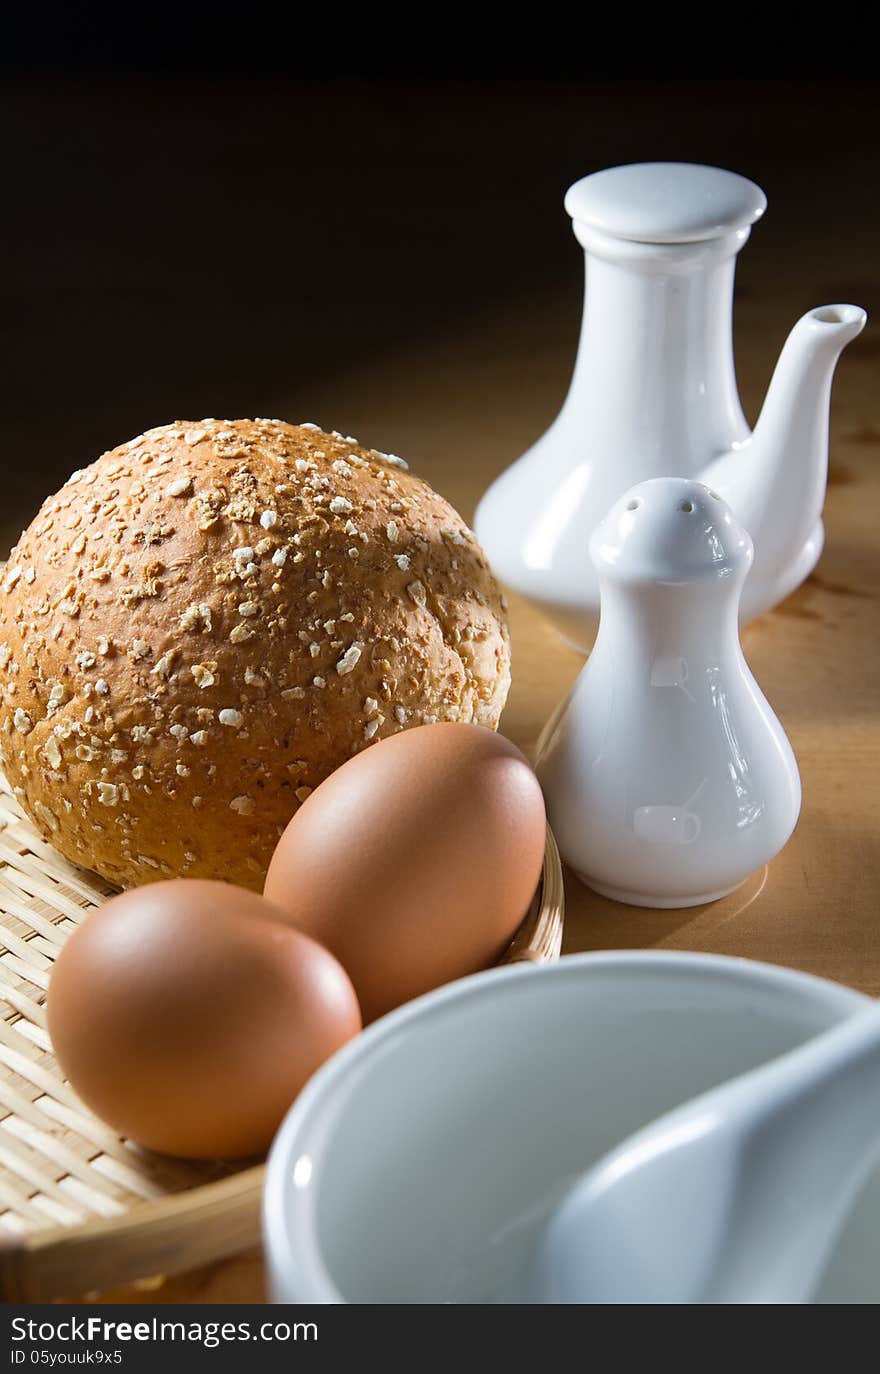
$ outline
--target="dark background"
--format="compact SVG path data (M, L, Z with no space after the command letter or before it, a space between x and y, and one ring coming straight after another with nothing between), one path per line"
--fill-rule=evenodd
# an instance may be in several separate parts
M20 16L6 22L2 55L3 280L2 533L5 544L70 470L155 423L203 416L280 415L350 431L349 383L368 366L373 379L366 442L393 449L407 359L442 342L447 350L515 309L518 350L531 319L537 350L551 328L568 359L577 333L582 264L560 201L571 180L608 164L655 159L706 161L740 170L767 188L772 209L741 263L737 289L804 273L803 309L813 305L817 280L828 282L827 297L874 305L878 287L851 243L876 243L878 234L876 36L869 6L837 6L817 15L805 6L744 6L738 12L671 9L648 21L631 10L604 28L590 11L497 11L492 29L477 26L477 11L327 14L321 27L299 10L223 18L220 10L149 14L140 28L125 30L81 14ZM541 413L531 433L513 436L511 459L551 417ZM312 398L331 394L333 413L313 414ZM405 434L418 466L420 434L410 423ZM479 357L469 365L474 391L484 384ZM427 398L424 427L437 426ZM492 350L505 348L501 326Z

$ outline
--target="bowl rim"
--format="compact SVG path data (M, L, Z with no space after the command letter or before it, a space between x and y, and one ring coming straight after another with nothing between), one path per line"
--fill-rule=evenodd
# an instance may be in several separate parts
M864 993L832 980L784 966L734 956L667 950L625 950L576 953L549 965L511 964L471 975L430 992L377 1020L321 1067L286 1114L269 1153L263 1202L263 1233L272 1284L276 1272L297 1275L298 1300L340 1305L346 1302L327 1269L319 1243L315 1215L315 1190L307 1186L311 1175L305 1179L300 1194L302 1200L288 1226L288 1199L295 1184L293 1163L304 1134L315 1134L315 1129L363 1060L404 1035L412 1022L433 1022L477 998L505 996L508 987L524 976L577 981L585 969L600 973L659 974L663 977L685 973L706 979L774 990L780 994L805 993L815 1002L846 1014L871 999ZM333 1128L332 1118L317 1135L322 1142Z

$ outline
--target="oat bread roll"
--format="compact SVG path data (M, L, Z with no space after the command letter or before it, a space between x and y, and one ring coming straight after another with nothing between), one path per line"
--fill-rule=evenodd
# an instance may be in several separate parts
M160 426L104 455L48 499L9 557L0 592L0 760L15 793L46 839L67 857L126 887L174 875L217 878L259 888L278 836L309 791L348 757L388 734L431 721L473 721L496 728L509 688L509 643L501 596L475 537L454 510L395 457L364 448L350 438L276 420L209 421Z

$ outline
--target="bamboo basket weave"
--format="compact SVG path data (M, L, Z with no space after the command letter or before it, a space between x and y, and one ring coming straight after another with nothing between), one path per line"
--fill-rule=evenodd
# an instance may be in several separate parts
M4 1301L34 1302L97 1291L149 1276L176 1273L228 1256L259 1243L263 1164L240 1166L178 1160L153 1154L116 1135L83 1105L59 1071L47 1033L44 1003L52 964L69 933L115 891L99 878L68 863L38 836L0 776L0 997L4 1003L0 1035L0 1296ZM501 962L554 960L560 953L563 919L562 869L555 843L548 828L543 876L533 905Z

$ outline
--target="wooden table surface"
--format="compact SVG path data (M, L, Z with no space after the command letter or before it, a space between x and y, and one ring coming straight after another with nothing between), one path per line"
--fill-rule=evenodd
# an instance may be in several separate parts
M710 905L672 912L628 908L600 898L567 873L565 951L645 947L707 951L786 964L880 995L880 828L879 600L880 594L880 416L877 363L880 347L871 326L842 357L833 392L832 463L826 509L827 546L816 574L784 604L748 629L743 643L751 668L786 728L798 758L803 782L803 809L796 833L773 864L732 895ZM517 300L488 320L472 320L425 350L375 360L308 393L292 392L287 414L356 434L366 442L408 455L414 468L470 517L482 489L550 422L568 383L580 302L551 298ZM778 350L794 318L811 305L842 299L870 305L874 286L873 245L866 240L849 254L838 275L803 280L804 263L819 262L820 253L801 252L797 273L779 260L758 260L737 303L736 334L739 379L746 412L754 419ZM529 752L543 724L582 666L582 658L562 644L538 612L511 596L514 683L501 729ZM165 1282L105 1295L107 1301L259 1301L263 1295L260 1256L250 1255Z

